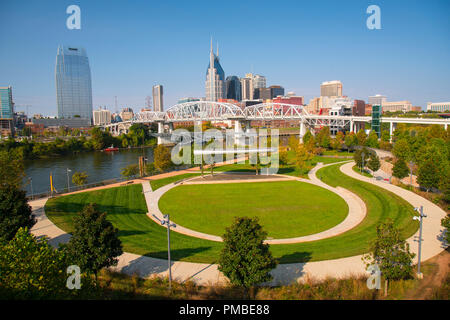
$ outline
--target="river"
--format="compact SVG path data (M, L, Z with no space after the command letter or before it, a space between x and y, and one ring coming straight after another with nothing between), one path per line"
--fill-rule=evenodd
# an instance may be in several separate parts
M70 186L73 186L71 179L74 172L86 172L88 176L88 183L94 183L121 177L121 169L131 164L138 164L138 158L143 155L147 158L149 163L153 161L153 148L136 148L132 149L122 149L117 152L107 152L99 151L85 152L74 155L60 156L44 159L29 160L25 162L25 188L27 194L31 194L31 185L33 190L33 194L47 193L50 189L50 172L53 176L53 184L57 191L67 188L67 169L71 170L69 173L69 180ZM33 180L29 184L29 178Z

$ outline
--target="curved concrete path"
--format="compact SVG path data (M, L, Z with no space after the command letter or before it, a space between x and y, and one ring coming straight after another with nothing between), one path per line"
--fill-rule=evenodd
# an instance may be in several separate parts
M321 232L305 236L290 238L265 240L265 243L272 244L290 244L320 240L341 234L357 226L365 218L367 210L364 202L358 196L343 188L334 188L315 178L308 180L286 175L275 175L278 177L266 178L268 179L261 178L253 180L249 179L241 180L228 180L208 181L204 184L238 183L282 181L287 181L292 180L312 184L326 189L340 196L348 205L349 211L346 217L342 222L331 228ZM199 181L197 176L186 180L180 183L173 183L162 187L152 192L151 187L149 183L142 183L148 210L147 216L159 225L158 219L163 220L163 214L159 208L159 201L163 194L175 187L179 185L194 184L203 184ZM219 236L199 232L182 226L173 221L170 221L178 226L172 229L173 231L194 237L217 242L222 242L222 238ZM316 169L317 170L324 166L320 164Z
M274 279L269 285L289 284L309 276L319 279L327 277L343 278L351 275L366 274L365 267L361 260L362 255L338 259L304 263L280 264L271 272ZM342 171L353 178L373 184L390 191L404 198L414 206L423 205L428 217L424 219L423 234L422 260L426 260L440 253L445 248L440 240L442 235L442 228L439 220L446 215L444 211L429 201L411 192L392 185L361 176L352 170L353 162L340 167ZM125 253L119 257L118 265L111 269L130 275L137 274L142 277L157 276L168 277L167 260L159 259L129 253ZM228 280L218 271L217 265L185 262L172 262L172 278L181 281L192 280L201 285L222 283ZM29 202L38 221L30 231L36 236L45 236L49 238L52 245L56 247L61 243L65 243L70 239L70 235L60 229L47 218L44 211L44 206L47 199L42 199ZM407 240L411 246L411 251L417 253L417 243L413 241L417 234ZM313 175L318 169L317 167L311 174Z

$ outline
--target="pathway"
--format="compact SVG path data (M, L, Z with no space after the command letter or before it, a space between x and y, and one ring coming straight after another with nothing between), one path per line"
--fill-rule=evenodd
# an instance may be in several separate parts
M329 277L341 278L365 273L365 267L361 260L361 255L345 258L313 262L286 264L279 265L271 272L274 278L270 285L288 284L302 279L308 275L318 279ZM422 249L422 259L426 260L438 254L444 249L441 242L442 229L440 225L440 219L447 213L429 201L413 193L398 187L361 176L352 170L353 162L341 166L341 170L346 174L356 179L371 183L395 193L409 202L414 206L424 205L425 212L428 216L424 222L423 235L424 241ZM159 259L127 253L120 256L118 265L112 269L131 275L136 274L142 277L155 276L168 276L167 260ZM217 265L185 262L172 262L172 272L173 278L179 281L193 280L200 285L204 285L220 283L227 281L217 269ZM70 236L51 222L45 215L44 206L47 199L42 199L29 202L37 218L37 222L30 232L37 236L46 236L50 238L50 242L53 246L57 246L61 243L67 242ZM411 251L417 252L417 243L412 241L417 234L407 240L411 245ZM310 178L321 181L314 176L318 168L312 170ZM145 194L151 193L150 185L147 181L148 188L144 190Z

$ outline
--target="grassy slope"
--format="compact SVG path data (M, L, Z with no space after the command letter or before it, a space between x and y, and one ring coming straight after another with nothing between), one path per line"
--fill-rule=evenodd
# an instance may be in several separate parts
M367 251L368 241L375 237L375 225L389 217L393 218L405 238L410 236L418 229L418 224L412 220L413 209L408 203L395 195L373 185L353 179L339 172L339 164L320 169L319 173L325 182L335 186L339 185L356 193L365 201L368 208L368 216L359 226L339 236L323 240L305 243L284 245L272 245L271 250L275 257L279 258L281 263L287 263L333 259L361 254ZM161 258L166 258L167 253L166 230L149 219L146 215L147 209L140 185L127 186L77 194L52 199L47 202L46 213L53 222L63 229L70 232L71 228L71 219L75 213L81 210L83 203L95 202L99 204L102 210L108 212L108 218L120 229L125 251ZM172 232L171 242L173 259L186 261L212 263L216 260L222 246L220 243L193 238Z
M230 184L183 185L172 189L163 195L159 202L159 207L163 213L170 213L173 221L185 227L202 232L221 236L225 232L225 228L231 225L234 217L239 216L258 217L261 224L271 238L286 238L314 234L328 229L338 224L344 220L348 212L348 207L345 201L337 195L325 189L306 183L295 181L277 182Z

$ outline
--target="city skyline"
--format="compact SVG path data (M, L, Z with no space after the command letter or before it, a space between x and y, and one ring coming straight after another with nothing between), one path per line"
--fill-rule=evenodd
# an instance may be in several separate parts
M199 20L219 8L215 5L208 7L203 1L192 4L194 15L184 16L182 3L151 4L133 3L124 7L114 3L107 6L111 9L106 15L102 2L91 3L79 0L82 19L81 30L68 30L65 26L67 2L48 2L39 5L31 3L25 7L11 3L5 4L9 13L0 19L2 26L11 24L13 19L20 19L21 23L12 27L5 44L10 49L0 52L0 86L13 86L16 111L25 111L24 105L33 105L28 112L57 115L54 78L54 51L59 44L80 45L88 50L92 76L93 107L104 106L114 110L116 95L119 108L126 106L134 108L145 107L145 97L151 94L152 86L161 83L164 87L165 108L175 104L182 97L204 97L204 64L211 36L221 44L221 63L227 74L243 77L250 72L267 77L267 86L277 84L306 98L304 103L320 95L320 83L338 78L344 85L344 95L367 101L369 96L382 93L392 101L409 100L425 109L427 102L448 101L450 81L446 75L450 70L445 62L450 59L448 39L450 27L444 13L449 6L447 2L435 1L430 4L400 1L395 3L381 2L382 30L368 30L365 23L368 16L364 11L370 3L363 1L350 1L340 5L343 13L337 18L331 12L338 4L327 1L316 4L282 2L280 8L292 8L284 13L288 15L263 33L255 32L253 37L248 37L253 29L245 14L251 13L263 19L271 18L268 5L255 6L255 2L241 3L238 12L232 12L227 8L220 9L223 16L235 14L236 24L225 29L219 21L212 21L206 29ZM143 34L150 32L159 46L147 43ZM340 37L325 37L330 27ZM46 38L36 37L36 33L46 33ZM324 4L329 10L322 13ZM144 17L150 13L149 20Z

